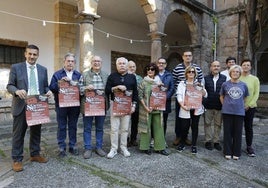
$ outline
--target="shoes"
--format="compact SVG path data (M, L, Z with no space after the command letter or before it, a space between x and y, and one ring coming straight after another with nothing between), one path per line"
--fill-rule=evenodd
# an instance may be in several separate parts
M181 146L180 144L177 149L180 153L181 152L185 149L185 146L181 144Z
M253 148L250 146L248 146L246 150L248 155L248 156L253 157L257 156L256 155Z
M64 149L60 149L59 152L58 156L62 158L66 157L67 155L65 150Z
M185 141L185 143L187 146L191 146L192 145L192 141L187 138Z
M191 149L191 153L193 154L197 154L197 147L196 146L192 146Z
M212 147L212 143L210 142L206 142L205 144L205 148L209 150L210 150L214 149Z
M98 148L95 150L96 154L97 154L102 157L106 156L107 154L102 148Z
M162 149L159 153L163 155L168 156L169 154L169 153L165 148L163 151Z
M239 160L239 157L235 156L233 156L234 161L235 160Z
M180 138L179 137L175 137L177 138L173 141L173 145L175 146L178 146L180 142Z
M131 141L129 141L127 145L127 147L138 146L138 142L135 140Z
M148 155L151 155L152 154L152 150L150 149L148 150L143 150L144 153Z
M218 143L214 143L214 147L216 150L221 151L222 149L221 145Z
M73 155L79 155L79 153L78 148L74 147L73 148L69 148L69 153L71 153Z
M231 159L231 155L225 155L225 159L230 160Z
M131 155L129 151L128 152L127 148L123 148L125 149L121 149L121 153L126 157L129 157Z
M48 162L48 158L47 160L46 158L39 155L31 157L30 156L30 161L35 162L41 163L45 163Z
M20 162L14 161L12 165L12 167L13 171L18 172L22 171L23 169L23 167L22 162Z
M85 159L87 159L91 158L92 154L92 150L88 149L86 149L83 155L84 160Z
M107 153L107 158L111 159L114 158L115 155L117 155L117 150L113 149L112 148L108 154Z

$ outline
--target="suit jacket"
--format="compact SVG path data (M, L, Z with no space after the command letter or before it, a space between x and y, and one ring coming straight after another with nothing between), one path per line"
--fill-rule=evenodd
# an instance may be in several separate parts
M28 84L27 67L26 62L20 62L22 63L13 64L11 67L8 84L7 83L7 88L8 92L12 94L13 96L11 112L15 116L19 115L25 108L26 105L25 100L19 98L15 93L17 90L24 89L27 93L28 91ZM47 70L44 66L37 64L36 65L36 66L38 74L38 79L39 89L40 95L45 94L49 91L48 83Z

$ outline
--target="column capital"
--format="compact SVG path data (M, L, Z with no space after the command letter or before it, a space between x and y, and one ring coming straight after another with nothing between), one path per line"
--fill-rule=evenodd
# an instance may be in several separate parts
M100 18L102 16L100 16L96 14L87 13L83 11L81 12L80 12L76 15L75 16L75 17L80 19L81 20L80 23L89 23L93 25L95 21L96 20Z
M160 39L164 37L167 36L166 34L158 31L155 31L148 33L147 36L150 36L152 40L162 40Z

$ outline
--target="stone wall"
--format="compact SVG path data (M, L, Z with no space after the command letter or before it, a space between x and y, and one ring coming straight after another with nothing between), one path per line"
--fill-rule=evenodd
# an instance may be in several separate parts
M59 24L55 25L55 58L54 69L57 70L61 68L62 68L63 58L66 53L70 52L76 54L77 32L79 32L79 29L77 25L76 26L77 19L75 19L75 15L77 14L77 7L64 3L60 2L56 2L58 3L55 3L55 21L70 23L76 23L74 24Z

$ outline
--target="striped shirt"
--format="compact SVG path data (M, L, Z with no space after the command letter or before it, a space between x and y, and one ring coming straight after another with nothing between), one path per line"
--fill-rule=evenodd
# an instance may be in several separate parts
M177 89L177 87L180 82L181 81L185 80L185 71L186 67L185 67L184 63L180 63L182 64L178 64L173 70L172 72L175 88L175 92ZM201 68L196 64L190 64L190 65L195 67L198 75L197 74L197 78L198 82L203 83L203 74Z

